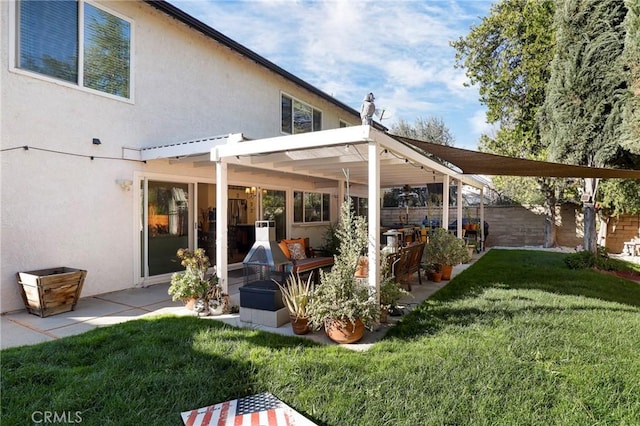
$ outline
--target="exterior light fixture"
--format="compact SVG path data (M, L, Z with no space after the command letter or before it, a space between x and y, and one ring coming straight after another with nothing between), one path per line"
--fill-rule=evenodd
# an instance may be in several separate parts
M124 191L130 191L133 183L132 180L121 179L117 179L116 182Z
M246 187L245 189L245 193L249 199L252 199L256 197L256 191L257 191L256 187Z

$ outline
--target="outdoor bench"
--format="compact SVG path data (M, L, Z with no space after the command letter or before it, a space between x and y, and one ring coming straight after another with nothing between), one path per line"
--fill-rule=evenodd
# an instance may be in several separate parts
M279 245L283 253L292 262L284 266L285 272L289 273L293 272L299 274L312 273L317 281L318 275L316 272L323 268L328 268L334 265L334 256L318 256L315 250L309 247L309 238L296 238L298 239L284 240L280 241Z

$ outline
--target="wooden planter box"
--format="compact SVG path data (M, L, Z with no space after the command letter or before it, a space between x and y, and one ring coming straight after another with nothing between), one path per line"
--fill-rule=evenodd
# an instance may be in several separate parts
M16 275L26 309L30 313L44 317L73 310L80 296L87 271L65 267L59 267L26 272L18 272Z

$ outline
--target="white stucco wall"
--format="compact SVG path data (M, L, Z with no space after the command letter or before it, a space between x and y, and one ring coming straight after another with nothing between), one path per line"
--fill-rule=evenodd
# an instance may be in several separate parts
M134 265L139 259L136 242L139 219L134 213L139 200L134 198L136 191L124 191L114 182L150 173L211 181L215 179L214 168L171 164L164 159L147 163L122 160L122 147L138 148L223 134L242 132L251 139L280 135L280 95L283 91L323 111L323 128L337 128L341 119L353 122L358 118L311 94L143 3L142 2L99 2L133 20L133 102L121 101L10 70L9 56L15 53L11 46L9 2L0 2L1 90L0 118L1 170L0 313L23 308L15 277L16 272L60 266L88 269L83 297L133 287L136 283ZM291 190L313 188L309 183L293 182L289 179L271 183L275 187ZM251 184L257 178L235 174L230 179L230 184ZM67 156L34 148L76 154ZM102 145L92 145L92 138L100 138ZM27 145L33 149L6 150Z

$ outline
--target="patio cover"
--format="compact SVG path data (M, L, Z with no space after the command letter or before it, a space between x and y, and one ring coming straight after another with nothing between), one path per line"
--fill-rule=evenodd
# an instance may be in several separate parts
M475 151L426 142L395 135L389 135L397 140L420 149L454 165L462 170L462 174L504 176L534 176L580 178L607 178L640 179L640 170L599 168L523 159Z
M480 190L481 198L485 183L474 176L462 175L458 171L431 158L422 150L373 127L364 125L262 139L246 140L241 134L231 135L226 143L217 145L211 149L210 160L216 163L216 205L228 204L227 186L230 172L251 173L254 180L264 182L267 176L279 175L291 179L304 179L320 188L328 186L337 187L339 200L345 196L346 184L366 186L368 200L380 200L382 196L381 188L403 185L423 185L427 182L443 183L443 204L449 205L449 185L470 185ZM368 211L369 233L368 237L369 285L379 290L381 272L379 262L381 242L380 203L376 202ZM216 214L216 262L219 281L225 291L228 282L227 231L227 209L217 209ZM462 217L462 191L458 191L457 216ZM447 208L443 212L442 223L447 225L449 212ZM462 222L458 221L458 235L462 233ZM484 220L483 208L481 203L480 218Z

